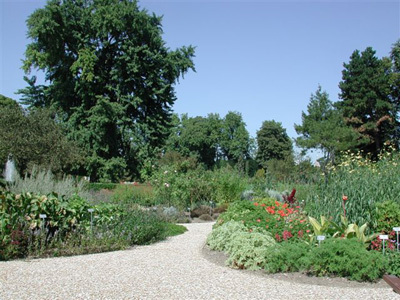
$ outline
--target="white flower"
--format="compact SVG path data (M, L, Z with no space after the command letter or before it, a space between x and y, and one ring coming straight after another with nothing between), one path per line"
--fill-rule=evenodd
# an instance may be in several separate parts
M168 173L167 169L165 172L164 170L164 174L167 174Z
M167 188L171 187L170 186L170 184L168 183L164 183L164 186Z

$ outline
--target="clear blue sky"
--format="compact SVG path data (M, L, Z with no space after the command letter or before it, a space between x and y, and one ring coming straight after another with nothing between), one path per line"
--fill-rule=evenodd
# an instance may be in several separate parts
M292 139L297 136L292 125L301 123L301 112L306 111L311 93L315 92L319 83L329 94L332 101L338 100L338 87L344 62L348 62L351 54L356 49L363 50L369 46L375 48L378 57L387 56L393 43L400 38L400 1L245 1L207 1L203 0L161 1L142 0L138 5L163 17L164 38L171 50L186 44L196 46L195 64L197 72L189 72L176 87L178 99L173 108L178 114L187 113L191 116L205 116L209 113L219 113L222 117L229 111L237 111L241 113L251 135L254 136L264 120L280 121ZM16 91L25 86L20 63L27 44L25 19L36 9L44 6L46 1L34 0L0 0L0 94L17 99Z

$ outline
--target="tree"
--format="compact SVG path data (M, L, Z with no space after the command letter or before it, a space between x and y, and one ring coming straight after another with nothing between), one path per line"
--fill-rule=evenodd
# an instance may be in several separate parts
M394 103L396 112L397 112L396 118L396 122L395 127L396 125L395 141L399 149L400 147L400 123L399 119L400 105L400 39L395 43L394 43L391 50L390 57L392 64L391 76L390 80L391 88L391 94L392 102Z
M366 153L369 153L376 157L382 148L384 142L393 139L395 134L395 127L397 112L396 104L391 96L392 87L390 83L391 75L391 63L388 58L378 59L375 55L376 52L369 46L365 51L361 52L357 50L351 55L349 63L344 63L344 69L342 72L342 80L339 84L341 91L339 95L342 100L337 102L337 106L342 112L347 124L351 126L359 132L362 137L359 148Z
M282 160L289 156L293 156L292 142L286 132L281 123L273 120L271 121L264 121L259 131L257 131L257 140L258 148L257 152L256 159L261 166L265 168L267 167L267 162L272 159Z
M167 151L177 151L185 157L193 157L197 159L199 163L202 163L209 168L215 165L218 148L218 141L220 125L221 120L217 114L209 114L207 118L199 116L195 117L188 117L187 114L183 114L179 124L175 118L175 127L167 143Z
M8 107L12 107L17 108L19 107L18 102L12 99L0 94L0 108Z
M221 123L222 123L219 141L220 147L220 151L222 152L222 156L226 158L229 161L236 163L243 161L249 158L250 146L250 137L245 124L240 113L236 112L228 112L224 118Z
M83 163L83 156L81 151L74 142L69 141L65 136L63 128L53 120L54 115L51 111L43 109L38 109L31 112L24 111L21 107L0 107L0 160L3 166L10 154L16 162L18 171L21 175L31 170L35 165L50 170L55 174L67 173L71 173L75 168Z
M87 152L87 162L86 169L92 180L102 179L117 180L126 169L129 176L140 176L140 170L149 160L156 156L169 133L172 106L176 98L173 84L190 69L194 70L193 58L195 49L191 46L179 48L173 51L169 50L162 38L162 18L155 15L149 15L146 10L140 10L135 0L50 0L44 8L36 10L28 19L28 37L33 40L27 47L23 68L27 74L32 67L44 71L46 80L51 84L35 89L34 81L24 92L24 101L34 107L51 106L59 110L59 115L68 126L69 136L78 142Z
M320 85L315 94L311 95L309 103L307 107L307 114L302 111L302 125L294 125L296 132L301 135L296 140L296 144L303 149L318 149L322 151L326 161L334 161L335 153L353 148L358 144L359 134L344 123L344 119L340 112L334 107L332 102L329 100L329 96L326 91L323 91Z

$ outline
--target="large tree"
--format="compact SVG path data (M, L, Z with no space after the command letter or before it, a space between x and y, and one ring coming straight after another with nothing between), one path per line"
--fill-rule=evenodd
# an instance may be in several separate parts
M141 166L156 153L168 134L172 106L176 100L174 85L180 77L190 69L194 69L193 60L194 48L190 46L171 51L162 39L162 18L139 8L135 0L50 0L44 8L36 10L28 19L28 36L33 41L27 46L23 69L28 73L32 67L44 71L48 86L36 90L33 79L29 79L30 86L26 89L24 101L31 106L52 106L60 111L60 115L68 125L71 138L77 141L87 152L87 171L93 181L101 177L116 180L126 168L131 176L138 176Z
M235 163L248 159L250 155L250 137L245 124L240 113L236 112L228 112L222 121L221 126L220 139L219 137L220 150L224 158Z
M292 142L286 132L286 129L283 128L281 123L273 120L271 121L264 121L259 131L257 131L257 142L258 148L256 158L257 161L262 167L267 168L267 162L273 159L282 160L288 157L293 155Z
M300 125L295 124L295 130L300 135L296 140L296 144L303 149L318 149L322 151L326 160L331 161L335 158L335 153L353 148L360 143L360 135L350 127L345 124L343 117L340 112L333 105L326 91L323 91L320 85L315 93L311 95L309 103L307 107L307 113L302 112L302 124Z
M196 116L198 117L189 117L185 113L180 119L176 117L174 118L175 124L167 144L167 151L177 151L182 155L186 157L194 157L201 163L210 168L215 164L218 147L219 132L221 125L221 120L218 114L210 114L206 117Z
M384 142L393 139L395 134L397 112L396 104L391 95L392 88L391 83L391 61L387 58L380 59L375 56L376 52L369 46L365 51L361 52L357 50L351 55L349 63L344 63L344 69L342 72L342 80L339 84L341 91L340 95L341 101L337 101L337 106L343 114L347 123L357 130L363 138L359 148L365 152L376 156L382 148Z
M59 175L66 172L69 173L76 171L76 168L82 164L84 160L82 153L75 143L68 140L65 136L65 130L54 119L54 114L50 111L46 109L39 109L29 112L22 109L21 107L12 105L13 106L0 106L0 161L2 165L1 170L10 154L15 161L19 173L22 175L31 170L35 166L51 170L54 174Z

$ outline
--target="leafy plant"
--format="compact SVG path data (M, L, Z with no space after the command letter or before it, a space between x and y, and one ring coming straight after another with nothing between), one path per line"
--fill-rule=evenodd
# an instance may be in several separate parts
M265 253L266 259L266 263L264 267L265 271L269 273L287 272L291 272L302 271L303 267L301 260L303 257L307 256L311 249L310 244L306 244L303 242L297 242L293 243L283 243L277 244Z
M273 237L268 232L258 229L259 230L244 231L240 231L235 234L230 242L227 246L227 253L229 253L229 257L226 264L236 268L254 270L262 269L266 262L265 253L267 253L272 246L276 243Z
M352 280L363 281L373 281L379 278L384 274L386 265L384 259L381 254L374 251L367 251L362 243L354 239L327 239L318 247L314 247L308 255L302 258L302 263L307 271L311 274L319 276L333 275L343 277L347 277Z
M207 238L207 243L213 251L214 250L223 251L227 251L228 247L235 235L240 232L244 232L249 230L241 222L235 221L229 221L219 226L214 228Z

